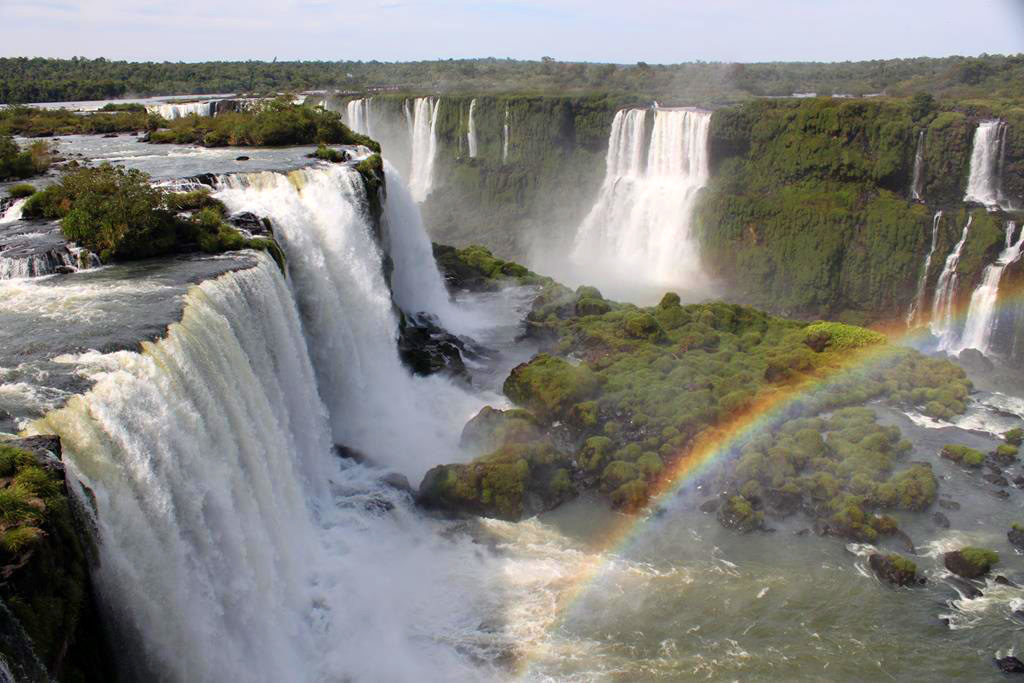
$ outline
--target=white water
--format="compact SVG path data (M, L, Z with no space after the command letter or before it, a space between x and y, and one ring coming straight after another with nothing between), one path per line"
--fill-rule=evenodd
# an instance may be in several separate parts
M997 321L997 307L999 283L1006 268L1020 259L1024 242L1024 228L1016 238L1017 224L1012 221L1007 223L1005 248L999 255L994 263L987 266L983 272L982 281L972 294L962 337L958 345L958 350L969 348L976 349L987 355L990 351L991 337Z
M96 386L37 425L62 437L72 479L79 479L96 493L101 561L95 577L117 633L127 680L214 681L474 680L494 678L486 667L472 668L453 645L484 660L495 657L496 637L476 630L481 618L499 613L501 571L464 539L441 540L438 526L413 512L405 496L380 484L375 473L360 465L346 468L332 453L328 413L316 390L315 373L300 319L291 291L267 257L257 267L204 282L188 294L182 322L172 325L165 340L145 346L143 353L120 352L94 358ZM364 416L346 411L334 418L357 419ZM389 514L378 505L395 506Z
M607 281L609 276L620 281L645 281L650 284L691 288L705 282L691 224L692 215L698 193L708 180L708 130L711 116L709 112L689 109L656 109L649 144L644 145L648 110L633 109L618 112L613 122L606 162L606 176L596 203L578 230L570 258L579 269L591 273L597 285Z
M0 216L0 224L6 224L14 222L21 219L23 208L28 199L26 198L16 199L12 204L10 204L2 216Z
M477 142L477 134L475 122L475 111L477 104L477 100L473 99L470 104L468 122L468 131L467 135L469 154L469 158L476 158L478 145Z
M52 275L62 268L77 270L99 267L101 263L96 255L72 243L67 243L64 247L52 249L46 252L19 257L11 257L3 256L4 252L0 252L0 280L37 277Z
M1001 120L982 121L975 132L971 157L969 179L964 201L973 201L991 208L999 207L1002 201L1001 182L1002 158L1006 124Z
M208 116L212 116L215 110L215 101L211 100L185 103L181 104L166 103L150 105L146 106L147 111L151 113L155 113L167 120L173 120L186 117L190 115Z
M912 326L919 320L921 311L922 311L926 292L927 278L937 243L938 232L941 222L942 210L936 212L933 221L931 240L930 247L928 252L919 278L915 296L907 315L906 322L908 327Z
M362 98L360 99L350 100L346 105L346 121L348 126L355 132L373 137L372 115L372 98Z
M509 153L510 139L510 114L508 108L506 107L504 119L503 130L502 159L503 164L507 162Z
M916 148L913 172L911 195L912 199L918 201L922 200L923 190L923 174L925 133L923 129L919 134Z
M469 395L442 377L413 377L400 362L396 346L398 324L383 272L383 256L375 241L365 214L366 198L360 175L347 166L327 164L287 174L269 173L228 176L218 196L233 212L246 210L270 217L288 258L296 297L305 322L321 395L331 415L333 442L359 450L376 462L392 466L416 481L434 464L461 459L458 443L462 425L484 405L481 399ZM407 264L414 258L395 251L393 260Z
M932 334L939 339L939 350L951 350L955 342L956 336L956 331L954 323L954 309L958 279L956 271L959 261L961 252L968 236L973 217L970 217L963 230L961 238L947 258L937 283L933 303L930 327Z
M437 149L436 124L440 99L432 97L415 98L411 112L407 100L404 110L410 130L411 146L411 169L409 179L409 185L413 198L418 202L423 202L431 192L433 181L433 172Z

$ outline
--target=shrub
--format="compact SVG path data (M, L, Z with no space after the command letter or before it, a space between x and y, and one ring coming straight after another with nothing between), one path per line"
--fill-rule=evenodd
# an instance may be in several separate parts
M31 143L28 149L22 150L10 136L0 135L0 181L27 178L44 173L48 169L51 162L51 154L49 146L46 142L39 141Z
M963 445L948 444L941 450L941 457L948 459L968 467L976 468L981 466L985 459L985 454L981 452Z
M37 191L33 185L26 183L21 183L10 187L7 191L8 195L9 196L15 199L26 198L34 194Z
M1014 428L1003 434L1004 440L1009 444L1016 446L1021 446L1024 441L1024 429L1020 428Z

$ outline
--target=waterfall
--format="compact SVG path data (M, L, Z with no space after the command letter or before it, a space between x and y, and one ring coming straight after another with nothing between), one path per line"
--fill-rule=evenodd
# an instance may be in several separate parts
M296 296L306 327L321 395L332 417L332 441L360 451L375 461L396 467L412 479L420 477L431 465L457 458L460 427L483 403L440 377L413 378L401 363L397 351L398 322L384 275L384 256L377 244L366 213L367 199L360 175L348 166L328 164L286 174L268 172L225 177L217 195L233 211L249 211L270 217L288 260ZM414 257L393 251L392 258L403 271ZM418 278L396 270L398 283ZM432 302L420 299L425 306Z
M923 265L922 271L919 278L914 300L912 302L906 320L907 327L913 326L918 320L921 312L923 308L926 291L927 279L933 257L937 244L937 239L942 216L942 210L936 212L933 221L930 247Z
M467 135L469 154L470 158L477 158L477 134L475 122L475 110L477 105L477 101L474 97L470 104L468 122L468 131Z
M211 100L195 102L176 104L168 103L145 106L148 112L157 114L167 120L173 120L186 117L190 115L207 116L212 116L215 112L215 101Z
M955 342L956 332L954 321L954 310L958 280L957 269L962 249L967 239L974 216L970 216L964 228L960 239L945 261L944 267L937 282L933 303L930 328L933 335L939 339L939 350L950 350Z
M606 176L597 200L577 232L570 259L579 266L592 270L600 280L601 274L612 273L621 280L645 280L650 284L692 286L704 281L697 247L691 228L692 215L698 193L709 177L708 150L709 112L692 109L654 109L650 141L645 145L648 110L633 109L618 111L613 122L606 161Z
M507 106L506 106L504 118L503 131L502 156L502 163L504 164L508 162L510 134L510 113Z
M22 198L14 201L9 205L0 218L0 225L14 222L20 220L22 217L23 208L28 198Z
M373 127L371 121L371 112L372 98L361 98L348 101L346 105L346 121L348 126L354 131L361 134L373 137Z
M916 148L913 171L913 175L911 193L911 198L916 201L922 201L923 197L923 176L924 154L925 131L923 129L919 134Z
M982 121L978 126L974 135L968 184L964 202L976 202L991 208L998 208L1003 200L1001 186L1001 169L1006 127L1005 122L998 120Z
M997 321L996 308L999 284L1006 267L1020 259L1024 241L1024 227L1018 239L1013 240L1018 226L1011 221L1007 223L1005 247L993 264L987 266L983 272L982 281L972 294L962 337L958 345L959 349L973 348L987 354L990 350L991 337Z
M412 195L417 202L423 202L431 192L433 180L433 170L437 149L436 126L440 98L421 97L415 99L411 114L407 100L404 109L410 132L412 153L409 183Z

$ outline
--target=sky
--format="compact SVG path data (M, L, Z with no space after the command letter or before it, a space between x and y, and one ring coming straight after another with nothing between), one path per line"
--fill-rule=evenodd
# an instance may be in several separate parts
M546 55L564 61L673 63L695 61L751 62L760 61L836 61L902 57L1023 53L1024 49L1024 0L549 0L340 0L174 0L0 0L0 56L95 57L135 60L201 61L222 59L399 61L480 57L536 59Z

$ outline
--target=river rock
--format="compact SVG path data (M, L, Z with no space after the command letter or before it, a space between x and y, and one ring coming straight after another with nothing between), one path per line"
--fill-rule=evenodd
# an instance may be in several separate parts
M960 510L961 506L958 502L948 499L939 499L938 503L941 508L948 510Z
M241 156L236 157L236 161L246 161L250 160L250 157L245 155L241 155Z
M947 569L957 575L964 578L973 579L983 576L989 572L992 566L998 562L998 555L990 551L976 548L965 548L944 553L943 558L944 564Z
M999 474L992 473L988 474L984 474L982 478L986 481L996 486L1005 487L1009 486L1009 481L1003 476Z
M1007 657L995 659L995 663L1001 672L1009 674L1024 674L1024 662L1014 656L1007 656Z
M379 478L380 482L397 490L405 492L415 496L415 492L406 476L396 472L390 472Z
M941 528L946 529L950 529L950 521L946 515L941 512L935 511L932 516L932 519L935 524Z
M1015 523L1007 533L1008 540L1016 549L1024 551L1024 526Z
M1015 583L1006 577L1002 575L997 575L993 580L996 584L1014 588L1020 587Z
M916 585L924 582L917 575L916 565L911 561L898 555L884 555L877 553L872 553L868 559L869 566L880 579L893 585L904 586Z
M976 349L970 348L962 350L957 357L958 363L967 370L984 373L991 372L995 367L992 361Z

